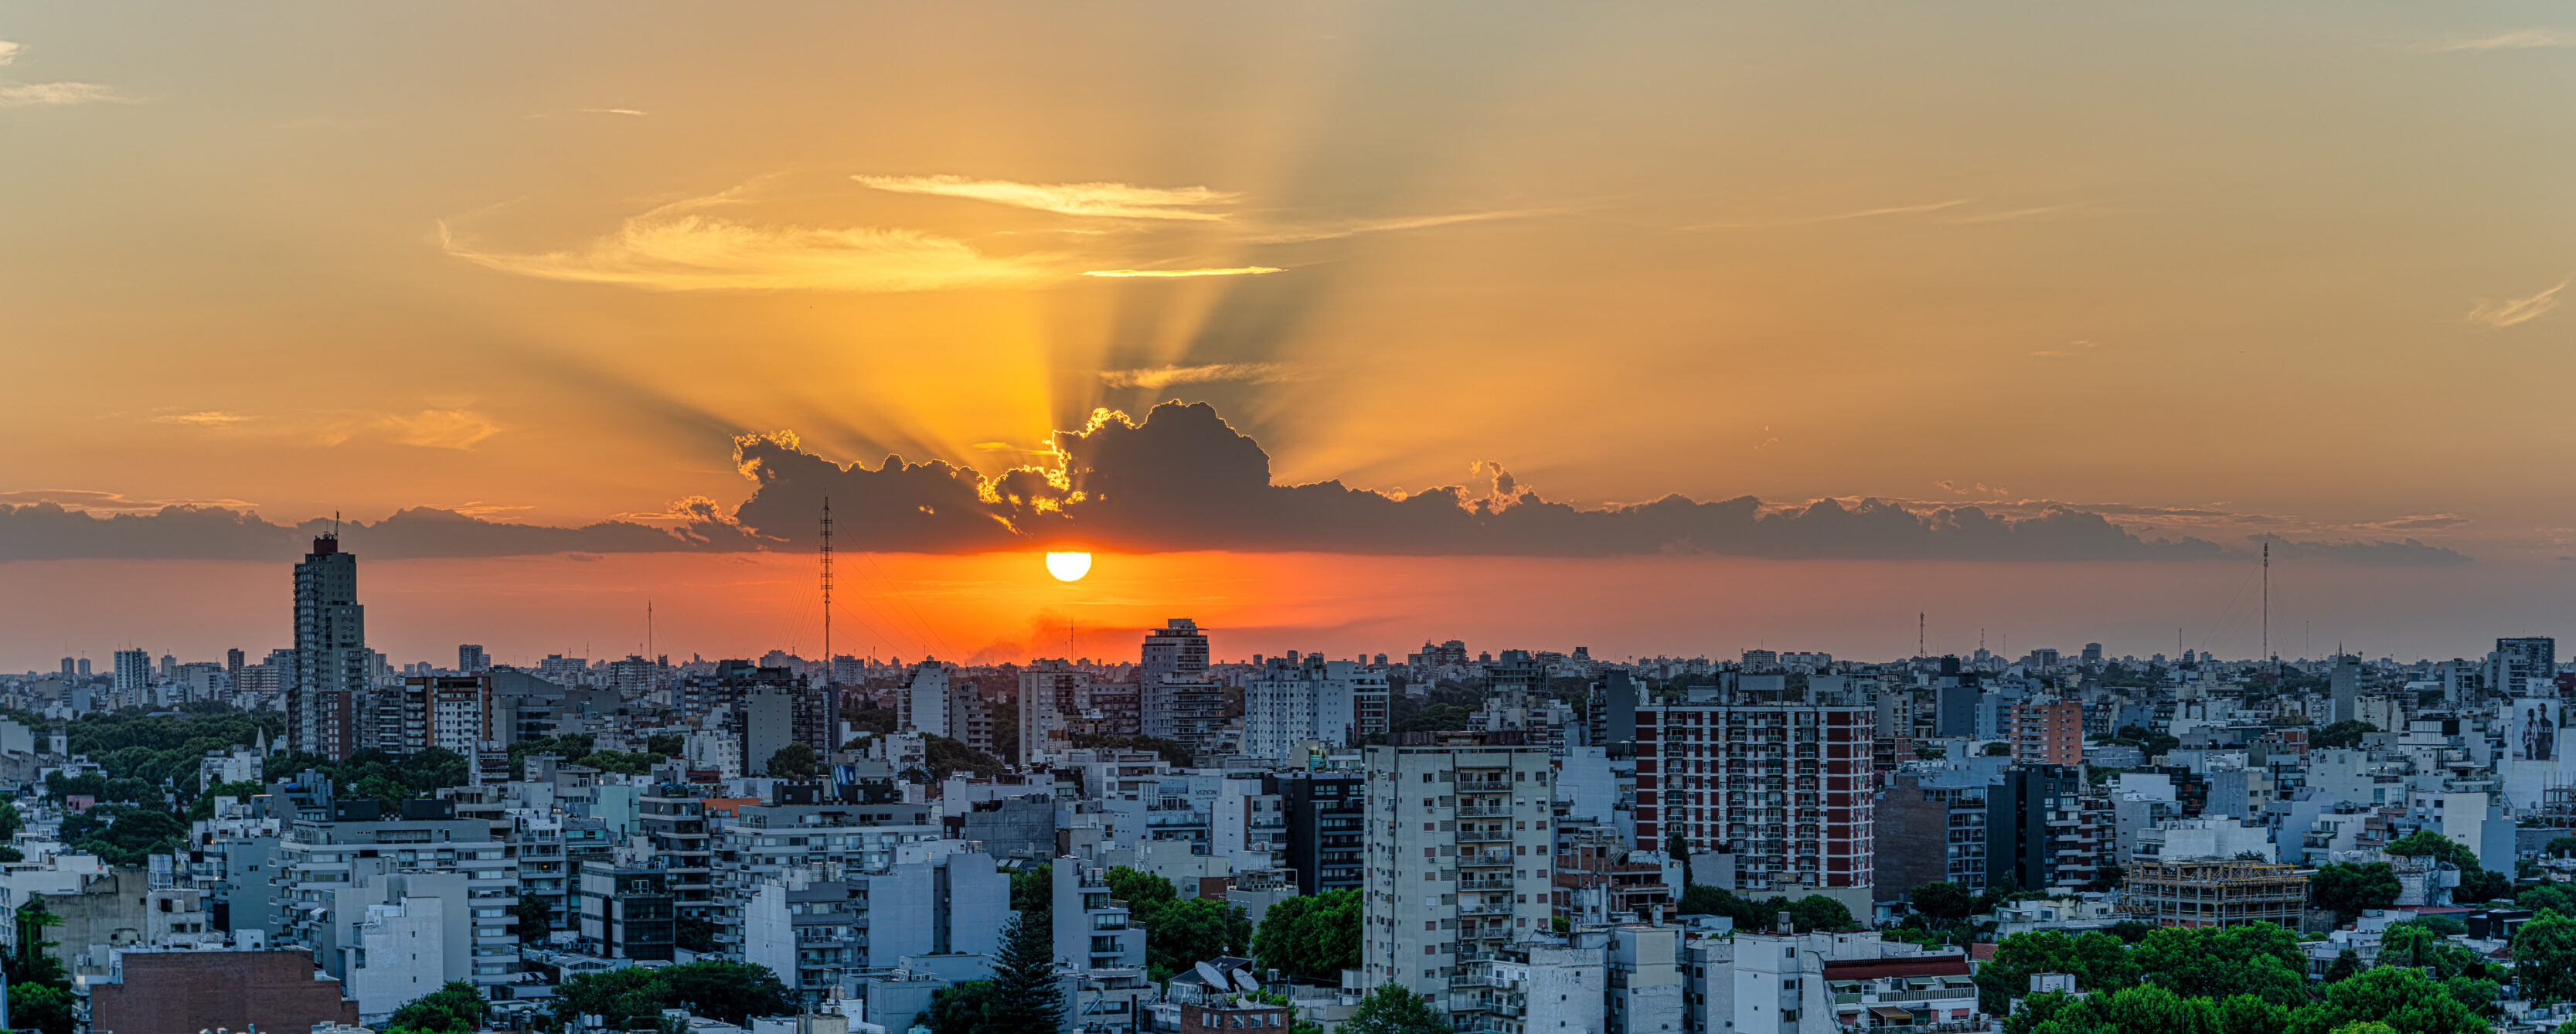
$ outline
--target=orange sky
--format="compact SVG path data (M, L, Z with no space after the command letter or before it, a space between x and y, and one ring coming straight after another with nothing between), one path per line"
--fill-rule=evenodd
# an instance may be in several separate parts
M2252 657L2260 644L2260 589L2248 564L1781 561L1714 557L1617 559L1423 558L1219 554L1103 555L1081 583L1054 582L1034 552L951 556L842 554L834 650L883 657L1009 660L1064 655L1068 619L1079 655L1133 660L1142 629L1187 616L1209 628L1220 659L1300 649L1337 657L1416 650L1425 639L1464 638L1474 650L1591 648L1597 657L1731 655L1760 645L1876 660L1912 654L1918 611L1933 653L2012 649L2104 643L2113 655L2173 653L2178 629L2187 648ZM677 656L755 656L772 648L820 653L814 557L789 555L658 555L361 562L371 642L396 662L452 662L458 642L480 642L499 660L532 664L549 653L611 658L644 649L646 600L653 604L656 649ZM235 562L82 561L0 564L0 593L50 600L0 631L0 648L42 669L67 652L97 659L129 644L199 659L241 646L255 659L288 642L287 574L277 566ZM2477 637L2533 627L2532 615L2566 614L2576 599L2562 576L2542 568L2479 576L2461 568L2380 569L2322 565L2275 568L2272 645L2285 656L2323 656L2339 643L2372 656L2447 658L2484 652Z
M1436 4L696 7L570 4L22 6L0 21L0 352L17 390L0 413L0 503L60 502L103 512L185 502L251 508L278 522L424 506L550 525L663 513L676 498L744 499L730 436L792 428L816 454L873 465L890 451L999 471L1097 407L1208 400L1269 453L1278 478L1418 492L1496 462L1553 499L1600 505L1662 497L2069 503L2234 545L2255 529L2320 540L2419 538L2477 559L2447 572L2336 576L2414 587L2351 605L2354 631L2426 619L2428 587L2524 607L2565 582L2576 480L2550 473L2576 446L2562 398L2576 353L2564 300L2576 268L2576 22L2558 5L2216 4L2098 6L1629 3L1548 7ZM1394 628L1517 621L1481 596L1408 595L1411 613L1342 593L1243 613L1243 624ZM1690 579L1602 563L1553 582L1686 613ZM589 584L571 560L447 567L474 586ZM953 617L960 638L1016 637L1036 605L1017 598ZM1770 599L1819 573L1756 564ZM1457 572L1466 561L1365 560L1359 568ZM538 618L551 640L587 633L587 620ZM2486 634L2468 618L2443 617L2448 642ZM1195 593L1187 580L1133 588L1140 598ZM1976 605L2007 612L2011 573ZM2138 572L2176 584L2219 572Z

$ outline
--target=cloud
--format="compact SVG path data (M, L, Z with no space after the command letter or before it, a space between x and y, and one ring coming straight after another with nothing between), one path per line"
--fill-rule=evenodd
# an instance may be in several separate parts
M2056 348L2037 350L2029 354L2035 357L2048 357L2057 358L2077 356L2086 354L2100 347L2098 342L2087 339L2078 339Z
M17 56L23 49L23 45L13 41L0 40L0 66L4 66L14 63Z
M1113 182L1038 184L943 175L905 177L854 175L852 179L873 189L892 192L957 197L1077 216L1203 221L1222 221L1227 215L1200 209L1234 202L1240 195L1204 187L1156 188Z
M2469 563L2471 558L2450 549L2429 545L2413 538L2391 541L2342 540L2338 541L2294 541L2270 534L2256 534L2245 539L2251 545L2270 543L2275 559L2318 559L2375 567L2409 567L2446 566Z
M1894 215L1939 211L1970 204L1973 199L1961 198L1942 202L1870 208L1822 215L1763 220L1713 222L1680 227L1684 232L1720 229L1762 228L1807 225Z
M2468 322L2499 330L2519 325L2541 317L2556 309L2560 303L2557 296L2576 279L2572 277L2531 296L2497 302L2481 300L2463 318Z
M581 113L604 114L633 117L645 117L648 113L641 110L625 108L583 108L577 110Z
M152 418L152 422L204 427L223 427L247 421L250 417L230 412L209 410L187 413L158 415Z
M1248 266L1242 267L1205 268L1161 270L1149 269L1123 269L1084 271L1081 276L1111 278L1180 278L1255 275L1286 271L1280 267Z
M1099 378L1108 387L1139 387L1156 391L1177 384L1225 382L1272 383L1295 379L1293 367L1280 363L1236 363L1099 371Z
M2247 557L2253 550L2182 534L2148 535L2113 518L2205 512L2147 507L2085 507L2030 501L1968 505L1857 498L1769 504L1750 496L1704 502L1681 496L1588 508L1554 502L1492 460L1471 466L1477 483L1386 493L1327 482L1277 484L1266 452L1206 404L1156 405L1142 420L1099 409L1082 429L1056 432L1033 462L989 476L944 461L843 464L812 453L791 431L734 438L735 466L753 485L749 498L730 510L705 496L679 500L661 513L633 514L581 527L547 527L482 519L500 507L411 507L378 522L345 524L344 547L371 556L400 557L649 552L718 552L813 547L820 503L828 495L842 540L876 551L974 552L1079 543L1092 548L1149 552L1204 550L1401 555L1599 557L1694 553L1777 558L2010 561L2179 561ZM325 524L280 525L241 508L175 503L154 507L110 493L37 493L0 497L0 560L104 557L293 558ZM2357 535L2308 541L2264 532L2241 540L2286 556L2374 566L2465 564L2465 555L2411 538L2390 540ZM1139 387L1151 379L1276 373L1218 367L1123 372ZM2382 522L2386 531L2441 531L2460 519L2437 513Z
M2457 52L2571 47L2576 45L2576 34L2554 29L2535 28L2508 31L2486 36L2457 38L2427 47L2428 52Z
M1945 218L1945 222L1960 224L1976 224L2020 220L2039 217L2092 207L2096 202L2076 202L1983 213L1971 213Z
M236 508L249 508L254 504L232 499L133 499L114 492L78 489L35 489L0 492L0 507L40 503L53 504L72 511L94 513L127 513L156 511L169 506L186 506Z
M673 203L625 220L619 230L578 250L527 254L486 251L459 241L443 221L439 226L440 245L449 255L499 271L544 279L608 284L664 291L695 290L905 292L984 287L1055 279L1061 274L1052 255L989 256L960 241L906 229L850 228L756 225L702 215L697 210L734 201L736 192Z
M1290 227L1256 233L1244 239L1251 243L1300 243L1343 238L1364 234L1431 228L1468 223L1527 218L1558 213L1557 209L1515 209L1345 221L1302 227Z
M387 418L396 430L395 440L403 444L427 448L466 450L501 430L498 425L481 415L462 409L424 410L412 416L391 416Z
M46 83L0 84L0 108L40 106L62 106L96 102L135 103L131 99L120 96L109 86L79 82L52 82Z

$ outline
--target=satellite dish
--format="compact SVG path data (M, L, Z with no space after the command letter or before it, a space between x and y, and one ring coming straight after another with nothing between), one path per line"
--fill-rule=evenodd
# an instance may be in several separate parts
M1213 990L1222 991L1229 985L1223 973L1208 963L1202 961L1195 964L1195 971L1199 978Z
M1238 969L1231 973L1237 985L1244 992L1256 992L1261 990L1260 984L1247 969Z

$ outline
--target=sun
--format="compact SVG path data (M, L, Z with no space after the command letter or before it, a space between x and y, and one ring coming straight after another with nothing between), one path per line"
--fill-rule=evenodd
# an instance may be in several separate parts
M1048 552L1045 557L1046 566L1051 574L1060 581L1071 582L1080 580L1088 573L1092 564L1092 555L1087 552Z

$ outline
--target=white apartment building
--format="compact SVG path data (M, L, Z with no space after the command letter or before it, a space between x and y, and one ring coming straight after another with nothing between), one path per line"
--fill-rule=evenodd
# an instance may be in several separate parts
M946 666L934 660L926 659L915 667L903 692L898 695L898 730L913 730L926 734L954 738L949 719L950 678Z
M1514 958L1514 945L1549 931L1552 853L1550 765L1547 749L1516 732L1417 732L1397 735L1394 743L1368 747L1363 972L1367 986L1398 983L1436 1003L1448 1003L1453 978L1489 976L1477 964Z
M1385 673L1365 671L1357 663L1308 657L1301 662L1293 656L1268 660L1260 675L1245 685L1245 754L1257 758L1287 760L1303 743L1318 742L1330 750L1358 745L1368 736L1386 731L1389 684Z

